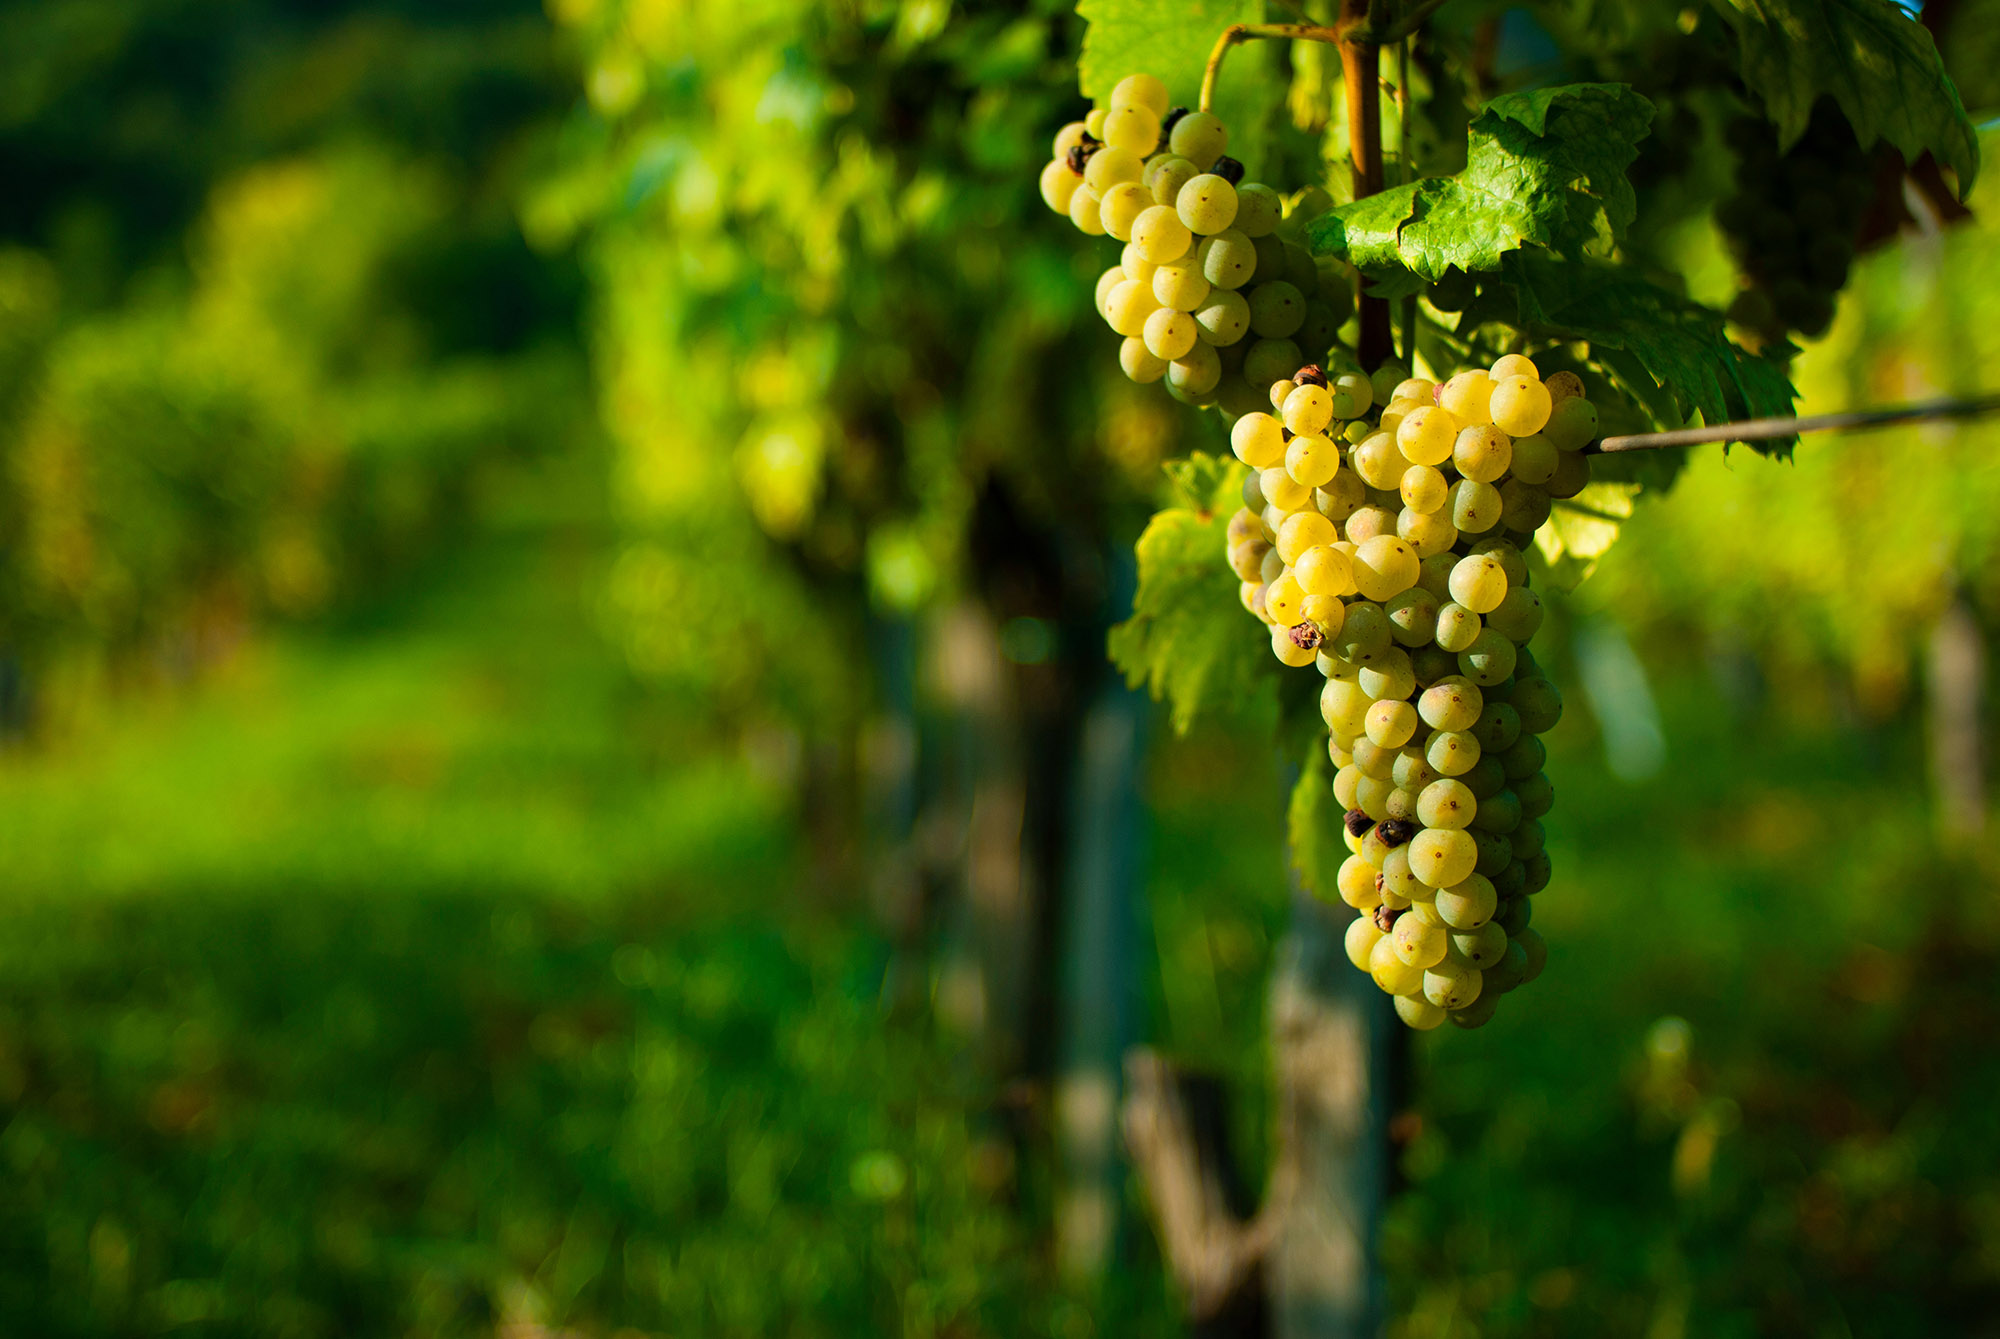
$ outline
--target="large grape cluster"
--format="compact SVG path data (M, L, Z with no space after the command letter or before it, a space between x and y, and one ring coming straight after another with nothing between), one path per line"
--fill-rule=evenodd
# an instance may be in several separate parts
M1269 626L1273 653L1288 666L1316 665L1325 678L1320 701L1351 855L1338 873L1338 896L1360 914L1346 932L1348 957L1394 997L1400 1018L1414 1028L1484 1025L1501 995L1539 974L1547 948L1530 926L1530 899L1551 877L1541 821L1554 800L1539 736L1558 722L1563 700L1526 647L1544 618L1523 554L1556 499L1574 497L1590 480L1585 446L1597 435L1597 414L1572 372L1542 378L1530 358L1507 354L1489 369L1462 371L1441 385L1389 368L1329 384L1315 366L1271 386L1268 411L1242 415L1232 428L1233 450L1251 470L1228 530L1228 562L1240 580L1243 605ZM1373 422L1365 414L1377 393L1389 401Z
M1239 415L1263 406L1268 385L1307 362L1323 359L1353 308L1353 286L1337 261L1317 259L1289 233L1302 223L1324 192L1309 192L1289 202L1270 186L1242 180L1244 167L1226 155L1228 130L1213 113L1168 107L1167 88L1154 76L1136 73L1116 85L1106 105L1060 130L1040 180L1044 200L1088 235L1108 235L1125 245L1118 264L1103 272L1096 289L1097 311L1124 340L1119 362L1136 383L1163 381L1177 399Z
M1738 263L1744 288L1730 308L1730 318L1766 339L1781 338L1788 329L1813 338L1828 328L1856 250L1856 234L1873 194L1872 168L1844 117L1829 101L1818 104L1804 135L1781 153L1774 128L1763 117L1741 116L1728 129L1729 142L1736 152L1735 194L1718 208L1716 218Z

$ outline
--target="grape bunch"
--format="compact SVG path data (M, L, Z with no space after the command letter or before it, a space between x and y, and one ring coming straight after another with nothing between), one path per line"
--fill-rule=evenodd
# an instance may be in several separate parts
M1338 896L1360 914L1345 935L1349 959L1394 997L1398 1015L1413 1028L1484 1025L1501 995L1540 974L1547 948L1530 926L1530 899L1551 877L1541 820L1554 802L1539 736L1558 722L1563 700L1526 647L1544 618L1523 554L1556 499L1574 497L1590 480L1585 446L1596 436L1598 415L1572 372L1542 378L1531 359L1510 353L1487 370L1464 370L1440 385L1386 366L1370 378L1328 379L1313 365L1270 387L1267 412L1246 412L1232 425L1232 448L1251 471L1229 528L1227 556L1246 608L1269 626L1273 653L1288 666L1316 665L1325 679L1320 700L1351 855L1338 872ZM1376 393L1389 401L1372 423L1365 412Z
M1208 112L1169 107L1166 86L1152 75L1134 74L1115 85L1107 104L1057 133L1053 157L1041 172L1041 194L1051 209L1068 215L1079 230L1125 243L1118 264L1104 271L1096 286L1096 310L1124 340L1119 357L1124 372L1137 383L1162 381L1179 400L1240 415L1264 406L1266 388L1303 364L1324 358L1354 307L1354 287L1338 261L1314 258L1295 232L1326 199L1324 191L1305 191L1289 203L1268 185L1243 181L1244 166L1225 154L1229 138L1222 120Z
M1781 154L1774 128L1762 117L1742 116L1730 125L1728 139L1736 153L1735 194L1718 207L1716 219L1734 254L1745 286L1729 309L1731 319L1767 340L1779 339L1789 330L1816 337L1828 328L1856 250L1856 235L1873 195L1873 170L1843 115L1829 101L1818 103L1803 137Z

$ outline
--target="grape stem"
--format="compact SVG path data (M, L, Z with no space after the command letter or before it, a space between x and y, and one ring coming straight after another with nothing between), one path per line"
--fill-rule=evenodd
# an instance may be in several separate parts
M1206 64L1199 99L1199 111L1212 112L1214 92L1224 57L1230 48L1245 41L1256 39L1297 40L1337 44L1343 40L1339 28L1301 23L1288 24L1236 24L1225 29L1218 39Z
M1801 417L1772 417L1686 429L1608 437L1588 449L1592 453L1615 453L1722 442L1772 440L1808 432L1858 430L1920 420L1973 418L2000 411L2000 393L1974 397L1951 397L1886 408L1843 412Z

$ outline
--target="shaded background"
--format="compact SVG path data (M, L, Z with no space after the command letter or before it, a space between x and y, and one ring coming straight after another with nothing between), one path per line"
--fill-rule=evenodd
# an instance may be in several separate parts
M1265 736L1206 727L1182 738L1104 670L1101 639L1130 596L1129 544L1162 491L1160 461L1220 441L1216 425L1122 380L1088 309L1098 256L1033 196L1049 133L1073 112L1078 22L1059 4L659 5L18 0L0 13L0 1316L33 1335L1161 1334L1178 1314L1109 1122L1119 1052L1142 1040L1226 1079L1250 1181L1266 1159L1264 987L1286 912L1282 772ZM2000 1298L2000 952L1982 743L2000 584L2000 429L1974 424L1808 442L1793 466L1705 449L1541 634L1572 705L1552 744L1550 971L1487 1030L1423 1036L1384 1252L1398 1336L1988 1333ZM1808 409L1992 386L2000 192L1988 174L1966 225L1906 235L1863 262L1831 332L1799 364ZM2000 105L1976 5L1941 43L1977 119ZM1725 301L1735 280L1711 229L1671 241L1694 295Z

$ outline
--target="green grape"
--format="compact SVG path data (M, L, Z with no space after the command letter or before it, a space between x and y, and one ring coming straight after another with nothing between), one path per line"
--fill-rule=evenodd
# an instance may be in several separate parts
M1492 483L1504 476L1511 461L1512 441L1506 434L1489 425L1475 425L1463 429L1455 438L1452 457L1455 466L1464 478L1481 483Z
M1481 760L1458 778L1474 795L1477 800L1484 801L1508 787L1504 769L1497 757L1482 753Z
M1114 86L1107 105L1113 113L1123 107L1142 106L1152 111L1157 119L1164 118L1169 109L1169 95L1165 84L1154 75L1142 72L1126 76Z
M1530 895L1540 892L1547 887L1552 875L1552 862L1545 851L1526 858L1522 862L1525 881L1525 892Z
M1355 510L1348 518L1344 528L1350 542L1358 546L1363 542L1385 536L1395 537L1396 514L1371 503Z
M1276 531L1275 546L1282 560L1288 564L1296 563L1306 551L1332 544L1337 536L1333 523L1314 511L1302 511L1286 518Z
M1354 470L1369 487L1385 491L1397 489L1402 477L1411 467L1411 463L1403 454L1394 437L1387 433L1376 432L1353 449L1352 460ZM1395 497L1400 505L1401 498L1398 492Z
M1420 558L1447 554L1458 539L1458 532L1441 513L1423 514L1406 507L1398 516L1396 533L1416 550Z
M1538 819L1546 815L1553 807L1554 794L1552 785L1544 774L1538 773L1514 781L1513 787L1522 807L1524 818Z
M1426 514L1438 512L1445 506L1448 495L1448 484L1443 474L1433 466L1411 465L1403 473L1399 481L1399 492L1405 505L1412 510Z
M1517 940L1510 939L1508 946L1500 961L1483 973L1483 994L1496 997L1508 993L1526 981L1528 973L1528 964L1526 951Z
M1258 283L1250 289L1248 297L1253 331L1262 339L1286 339L1298 330L1304 319L1304 299L1298 288L1282 279Z
M1106 117L1103 140L1109 148L1128 150L1143 158L1152 153L1158 142L1160 131L1160 115L1147 106L1135 104L1113 108Z
M1474 369L1459 373L1448 380L1439 391L1438 404L1449 411L1462 426L1491 425L1490 401L1493 390L1493 380L1485 370Z
M1337 874L1337 890L1343 902L1365 912L1380 904L1377 882L1378 871L1359 854L1353 854L1343 863Z
M1384 937L1383 932L1376 927L1369 916L1363 915L1355 918L1349 925L1344 938L1344 946L1348 959L1356 968L1364 971L1368 970L1375 944Z
M1108 323L1114 331L1129 338L1142 337L1148 318L1160 308L1149 284L1127 279L1114 286L1107 296L1102 309Z
M1484 756L1497 753L1509 747L1521 736L1520 718L1511 704L1488 700L1471 731L1480 742Z
M1479 760L1481 753L1477 739L1468 731L1436 730L1426 747L1425 756L1430 765L1443 776L1456 777L1470 770Z
M1093 153L1084 167L1084 184L1100 197L1107 195L1113 187L1122 183L1140 183L1144 174L1144 162L1142 156L1128 148L1106 146Z
M1197 250L1197 257L1204 275L1215 287L1231 290L1240 289L1256 273L1256 251L1250 240L1239 230L1231 229L1203 239Z
M1499 522L1502 506L1499 491L1490 484L1460 478L1449 490L1449 512L1453 525L1462 532L1470 534L1485 533Z
M1582 397L1571 397L1556 403L1547 423L1541 431L1563 453L1575 453L1597 436L1599 417L1595 406Z
M1212 113L1197 111L1183 116L1175 123L1170 135L1170 145L1174 153L1189 160L1205 171L1225 153L1228 141L1227 131L1222 121Z
M1402 648L1392 645L1375 661L1362 667L1357 680L1358 686L1377 701L1397 701L1410 706L1410 721L1413 734L1420 726L1414 705L1406 702L1416 686L1408 654Z
M1178 193L1175 204L1182 221L1195 234L1207 236L1222 232L1231 226L1238 211L1238 198L1236 189L1226 178L1212 173L1205 173L1189 180Z
M1458 654L1460 672L1482 687L1500 686L1513 672L1517 653L1514 643L1490 625L1479 634L1465 650Z
M1496 889L1503 884L1509 885L1494 920L1511 937L1528 928L1533 914L1532 901L1525 891L1522 865L1515 861L1503 876L1496 878Z
M1423 969L1406 964L1396 952L1393 933L1383 937L1371 950L1370 969L1376 984L1387 993L1400 996L1420 991ZM1401 917L1396 924L1401 925Z
M1344 812L1352 811L1358 808L1356 788L1365 775L1358 765L1350 764L1339 767L1332 784L1332 790L1336 801ZM1323 713L1325 698L1322 694Z
M1170 361L1166 367L1166 385L1169 390L1181 390L1193 396L1208 396L1222 379L1222 360L1216 357L1216 347L1190 338L1187 353ZM1185 312L1173 312L1175 316L1188 323L1188 330L1194 330L1194 319ZM1146 321L1149 335L1152 328L1152 315ZM1152 348L1152 340L1148 340L1145 348Z
M1414 740L1412 744L1400 749L1396 760L1392 767L1392 780L1397 787L1420 793L1443 775L1430 765L1425 755L1425 750Z
M1142 338L1129 337L1123 340L1120 350L1120 367L1131 381L1141 384L1150 384L1158 381L1165 375L1168 365L1167 361L1157 357L1147 348Z
M1431 1004L1445 1010L1460 1011L1473 1005L1480 996L1482 984L1482 974L1476 969L1447 961L1426 972L1423 987L1424 998Z
M1500 759L1510 781L1520 780L1542 771L1546 761L1546 748L1538 737L1528 733L1502 754Z
M1505 929L1490 918L1476 929L1458 931L1450 935L1451 947L1472 968L1483 970L1495 964L1504 956L1508 939Z
M1390 625L1385 614L1379 605L1372 602L1358 601L1349 606L1347 619L1343 629L1369 654L1365 657L1351 655L1346 658L1364 666L1379 658L1388 651L1391 642Z
M1107 310L1107 301L1112 291L1128 278L1121 266L1113 266L1103 272L1096 284L1094 294L1094 302L1099 313L1105 316L1108 324L1110 319Z
M1446 1015L1455 1026L1468 1030L1476 1030L1490 1022L1497 1012L1498 1002L1497 996L1482 989L1482 996L1465 1009L1452 1011Z
M1344 318L1319 300L1307 299L1299 328L1292 337L1313 360L1317 361L1333 346ZM1342 407L1339 417L1352 418L1355 411Z
M1391 597L1382 604L1391 624L1393 641L1406 648L1419 648L1432 641L1436 630L1439 606L1436 596L1421 586L1415 586ZM1412 663L1413 683L1415 667Z
M1480 830L1503 836L1513 831L1521 821L1519 799L1511 789L1504 789L1479 801L1478 809L1471 826Z
M1172 310L1191 313L1203 304L1209 293L1211 287L1189 256L1157 267L1153 280L1154 296L1161 306Z
M1230 419L1261 408L1267 402L1260 390L1248 384L1240 375L1225 368L1225 375L1218 392L1217 403ZM1201 337L1206 342L1213 342L1204 332ZM1197 324L1201 324L1201 313L1197 312ZM1245 325L1247 330L1247 312L1245 312Z
M1369 735L1354 740L1352 750L1354 764L1362 769L1363 774L1378 779L1389 779L1399 745L1386 747L1376 744Z
M1411 868L1424 883L1433 888L1448 888L1463 882L1474 870L1477 858L1477 847L1471 836L1463 830L1425 829L1409 843Z
M1552 496L1544 489L1532 486L1515 479L1508 479L1499 486L1502 525L1512 531L1532 533L1546 521L1552 513Z
M1199 339L1214 346L1232 346L1242 340L1249 330L1249 313L1247 304L1240 294L1226 289L1211 288L1204 302L1193 311Z
M1454 676L1438 682L1425 690L1418 703L1420 717L1428 725L1439 731L1465 731L1476 723L1484 708L1484 699L1478 687L1463 677Z
M1436 598L1440 605L1450 601L1449 586L1449 575L1458 560L1455 554L1439 554L1423 559L1421 564L1422 570L1418 585Z
M1460 780L1443 778L1425 787L1418 797L1417 818L1426 828L1461 829L1470 826L1478 803L1469 789Z
M1524 643L1530 640L1543 622L1544 608L1539 596L1525 587L1514 586L1507 591L1498 605L1485 616L1486 625L1514 643Z
M1411 903L1429 898L1433 893L1416 876L1410 867L1408 843L1390 850L1379 869L1385 895L1392 895ZM1397 790L1394 794L1408 795L1408 792Z
M1245 380L1252 384L1268 386L1282 378L1287 377L1301 365L1303 358L1298 345L1289 339L1260 338L1250 345L1245 358L1243 373Z
M1141 212L1134 222L1131 239L1141 257L1157 265L1165 265L1177 260L1187 253L1193 241L1192 234L1181 221L1173 208L1163 205L1155 205Z
M1392 936L1396 956L1407 965L1422 970L1431 968L1443 960L1448 946L1448 933L1444 926L1432 923L1420 915L1407 915L1396 920Z
M1539 820L1525 819L1510 835L1509 845L1514 858L1527 861L1545 851L1546 835L1544 826Z
M1494 425L1514 438L1539 433L1551 416L1552 402L1549 391L1531 374L1510 376L1496 380L1490 395L1489 407Z
M1101 195L1086 184L1081 184L1071 192L1069 200L1069 214L1072 222L1079 231L1091 236L1102 236L1104 232L1100 211L1101 205Z
M1444 679L1457 676L1456 656L1433 645L1419 647L1413 651L1411 657L1412 669L1418 684L1427 689Z
M1501 559L1490 553L1473 553L1458 561L1452 570L1448 583L1453 601L1482 616L1498 607L1509 589L1507 572Z
M1279 465L1284 460L1285 448L1282 424L1272 415L1252 412L1239 418L1231 429L1232 448L1237 457L1256 471Z
M1251 238L1270 235L1282 220L1282 202L1276 191L1263 184L1245 182L1237 185L1238 209L1234 226Z
M1322 512L1336 522L1346 522L1365 500L1365 487L1356 475L1351 470L1339 472L1328 484L1316 490L1315 503Z
M1455 601L1440 606L1435 634L1436 645L1455 656L1471 647L1484 630L1481 617Z
M1564 452L1559 459L1556 473L1544 487L1550 499L1565 500L1576 497L1589 484L1591 477L1590 457L1579 452Z
M1419 573L1420 558L1410 544L1389 533L1358 541L1353 565L1355 581L1360 594L1368 600L1380 602L1413 587Z
M1170 362L1187 357L1197 345L1197 328L1192 317L1185 312L1162 307L1153 311L1147 318L1143 327L1143 337L1146 347L1154 356Z
M1467 829L1473 837L1478 854L1474 872L1490 878L1505 870L1514 860L1510 842L1506 836L1487 831L1475 825Z
M1414 707L1406 701L1377 701L1367 710L1365 724L1367 737L1371 742L1388 749L1398 748L1409 740L1417 728L1417 719Z
M1350 559L1332 543L1310 547L1298 556L1296 577L1308 594L1338 596L1352 593L1353 587Z
M1442 1025L1448 1015L1444 1010L1420 995L1408 994L1398 994L1393 1003L1398 1016L1404 1024L1417 1031L1433 1030Z
M1155 204L1171 207L1175 205L1179 191L1185 183L1200 174L1198 169L1186 159L1170 153L1157 155L1148 161L1141 184L1147 189Z
M1552 478L1556 470L1560 452L1545 435L1539 433L1514 439L1511 466L1512 478L1524 484L1539 486L1545 484Z
M1521 718L1523 730L1530 734L1544 734L1560 722L1563 706L1561 695L1552 682L1542 677L1524 677L1517 684L1511 701Z
M1322 434L1331 424L1333 416L1331 392L1324 386L1309 383L1296 386L1287 396L1280 413L1285 427L1295 434Z
M1585 396L1585 388L1580 378L1574 372L1560 371L1544 379L1544 386L1551 394L1552 406L1568 398Z
M1548 953L1546 942L1538 932L1530 928L1513 937L1513 941L1523 949L1525 957L1523 984L1533 981L1541 974L1546 964Z

